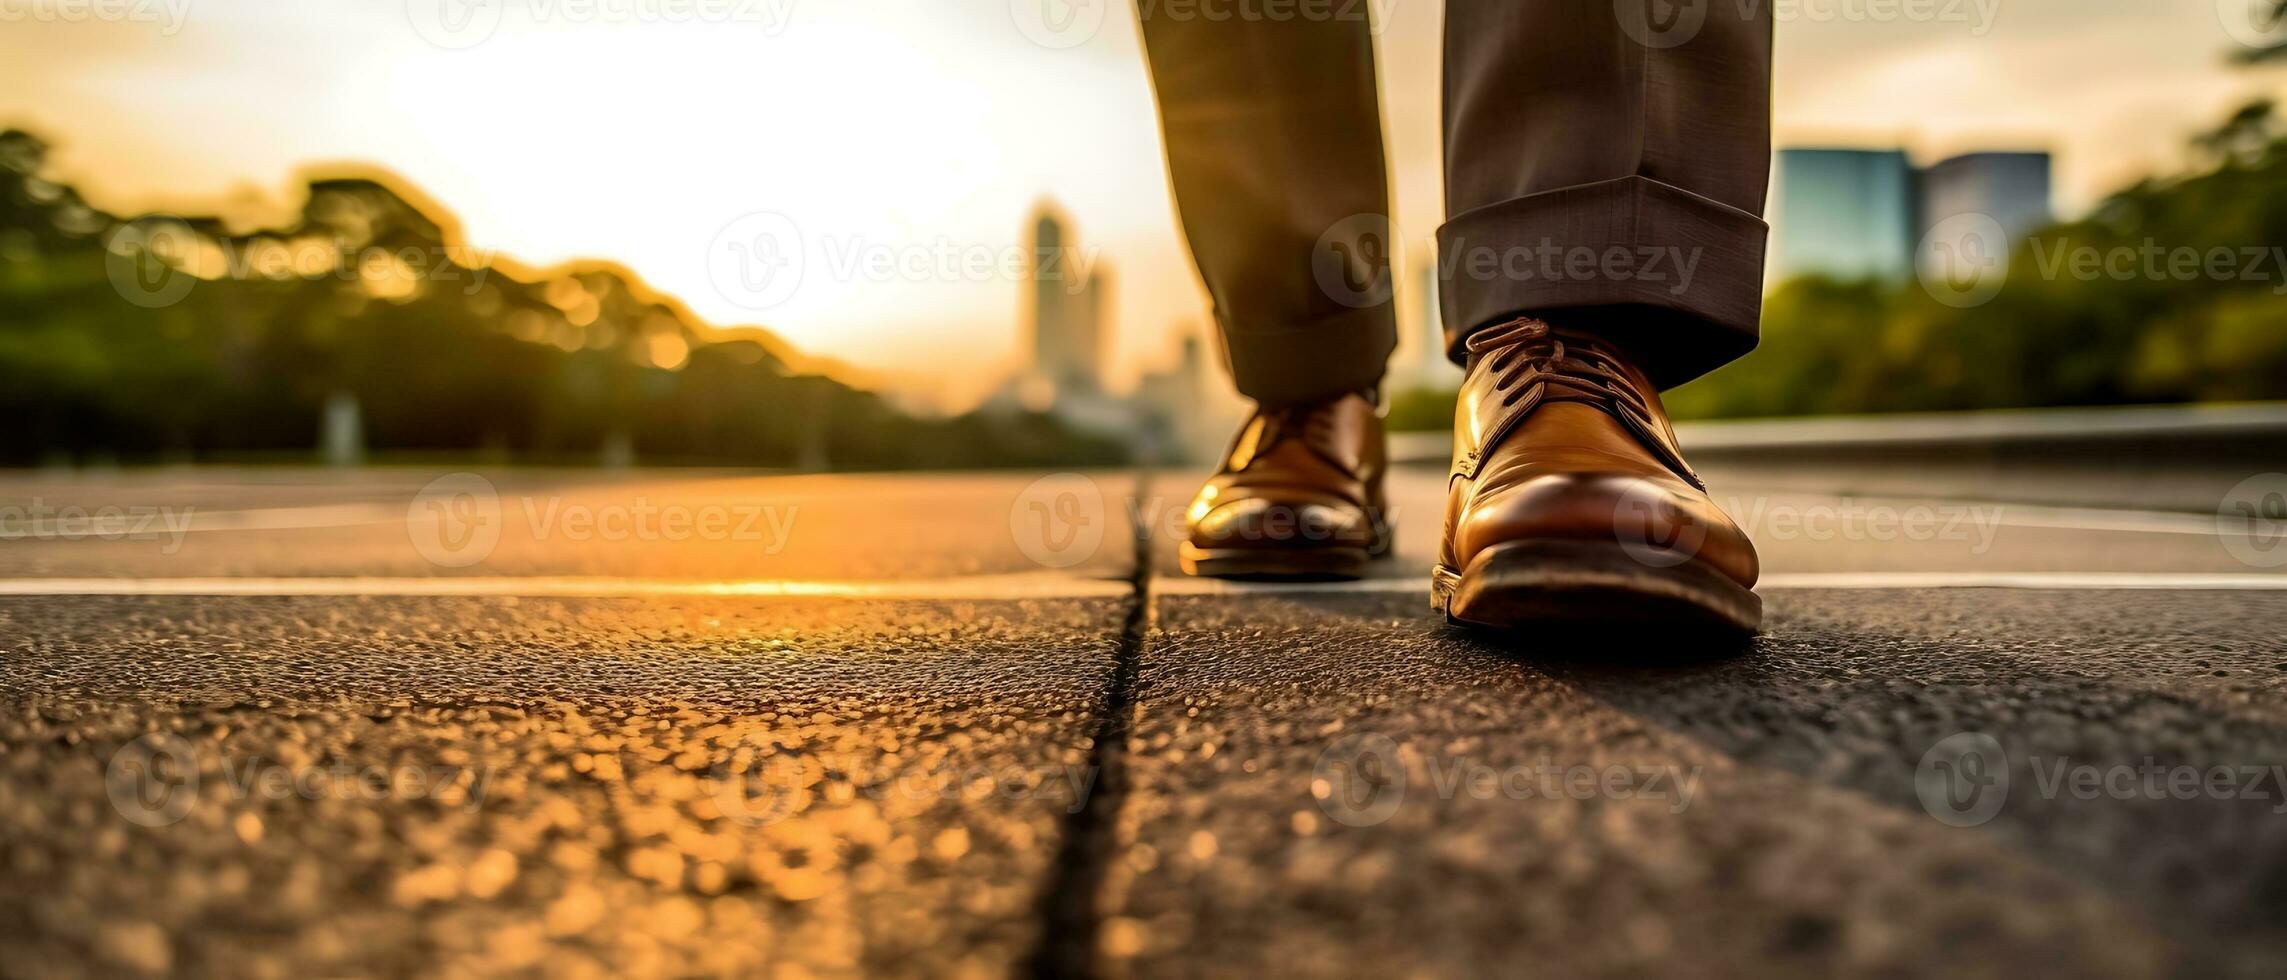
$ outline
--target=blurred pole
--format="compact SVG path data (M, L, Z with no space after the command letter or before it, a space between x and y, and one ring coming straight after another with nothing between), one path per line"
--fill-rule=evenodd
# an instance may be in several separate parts
M798 413L800 432L795 464L797 469L804 472L821 472L830 469L832 465L828 449L829 426L833 407L828 380L804 378L798 389L806 410Z
M327 465L337 467L353 467L362 464L365 450L360 402L352 392L337 390L329 395L323 409L321 440L321 456Z

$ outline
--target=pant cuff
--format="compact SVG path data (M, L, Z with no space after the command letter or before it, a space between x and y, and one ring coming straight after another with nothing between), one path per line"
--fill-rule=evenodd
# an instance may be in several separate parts
M1549 191L1473 209L1450 219L1438 232L1443 321L1450 358L1465 361L1464 341L1473 330L1528 314L1545 317L1575 310L1628 335L1611 338L1629 349L1655 384L1664 389L1688 381L1753 349L1758 336L1767 225L1757 216L1648 177L1632 176Z
M1394 307L1387 303L1349 310L1316 321L1266 330L1234 331L1228 323L1220 324L1233 379L1242 395L1268 406L1299 404L1368 389L1380 382L1396 342Z

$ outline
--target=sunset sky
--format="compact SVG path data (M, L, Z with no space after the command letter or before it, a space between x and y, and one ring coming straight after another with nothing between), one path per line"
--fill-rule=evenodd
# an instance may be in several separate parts
M285 209L294 171L324 161L376 162L402 174L461 216L472 245L540 264L587 256L619 260L718 323L762 323L802 348L862 366L949 404L976 398L1016 364L1018 285L996 275L840 275L822 254L993 255L1019 245L1024 215L1041 199L1055 200L1116 277L1116 380L1169 359L1178 327L1202 324L1205 306L1177 237L1131 7L1083 8L1101 27L1047 37L1018 0L497 0L454 11L460 0L123 0L124 20L86 19L77 0L0 0L0 123L34 128L57 145L56 168L111 210L212 210L216 198L268 199ZM2281 76L2228 67L2241 0L1933 0L1924 23L1897 19L1920 4L1859 0L1780 2L1776 121L1780 144L1907 146L1925 160L1971 148L2049 147L2058 154L2059 206L2070 213L2133 175L2176 162L2184 139L2251 93L2279 90ZM1374 0L1389 16L1380 41L1402 234L1425 242L1439 220L1436 58L1441 5L1437 0ZM727 225L757 211L786 215L815 253L793 295L762 311L733 304L709 280L707 250Z

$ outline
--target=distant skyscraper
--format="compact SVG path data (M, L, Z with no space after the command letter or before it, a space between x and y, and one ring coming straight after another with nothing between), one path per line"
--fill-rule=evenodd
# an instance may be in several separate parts
M1030 242L1026 313L1031 347L1031 374L1051 385L1057 399L1101 393L1106 315L1110 301L1108 272L1092 268L1079 246L1067 243L1064 225L1047 205L1036 210Z
M1776 284L1801 275L1821 274L1840 279L1906 280L1914 276L1917 262L1931 260L1930 248L1959 247L1957 229L1948 232L1944 242L1930 242L1930 232L1948 219L1979 214L1997 223L2003 240L1982 245L2005 253L2010 244L2050 222L2051 158L2043 152L1978 152L1950 158L1921 171L1914 169L1900 150L1785 149L1778 154L1769 281Z
M1099 260L1093 263L1081 285L1083 327L1078 333L1078 365L1072 375L1077 379L1082 378L1089 391L1104 391L1105 362L1109 352L1114 279L1109 263ZM1079 254L1076 248L1068 251L1075 256Z
M1160 461L1174 462L1212 458L1232 422L1228 409L1233 399L1226 386L1219 385L1213 377L1201 338L1187 325L1176 330L1181 339L1177 362L1165 370L1146 373L1139 380L1135 401L1150 448Z
M1408 314L1399 318L1411 339L1401 343L1398 365L1391 372L1391 389L1457 389L1462 379L1462 370L1447 359L1439 299L1439 268L1434 256L1416 271L1414 289L1400 291L1401 298L1407 299Z
M1904 152L1896 150L1786 149L1777 154L1777 193L1772 203L1772 220L1776 233L1769 260L1773 283L1809 274L1822 274L1837 278L1902 280L1912 275L1915 247L1922 234L1914 193L1914 173Z
M1982 152L1953 157L1927 168L1921 180L1921 225L1925 232L1948 219L1973 213L1994 219L2008 242L2013 243L2051 222L2051 157L2045 152Z

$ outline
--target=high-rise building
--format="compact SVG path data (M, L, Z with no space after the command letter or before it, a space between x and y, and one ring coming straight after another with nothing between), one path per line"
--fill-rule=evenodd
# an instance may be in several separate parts
M1228 387L1214 377L1203 342L1197 332L1186 325L1174 332L1181 338L1176 362L1165 369L1144 374L1139 381L1134 401L1148 454L1158 462L1198 461L1212 458L1237 421L1236 402Z
M1462 371L1447 358L1439 295L1439 266L1433 256L1415 271L1412 290L1399 290L1406 310L1398 318L1404 335L1390 377L1391 389L1424 389L1447 390L1458 388L1462 380Z
M1901 150L1796 149L1779 151L1771 216L1774 233L1770 252L1768 282L1775 284L1803 275L1820 274L1839 279L1909 280L1934 248L1959 247L1953 230L1934 243L1930 233L1948 220L1967 215L1990 217L2002 240L1979 246L2000 251L2050 221L2051 157L2043 152L1976 152L1947 159L1918 171Z
M1904 151L1806 148L1781 149L1776 164L1777 191L1771 205L1771 220L1776 231L1770 250L1768 281L1776 283L1812 273L1838 278L1902 280L1912 275L1915 246L1921 235L1915 199L1913 170Z
M1923 172L1920 185L1921 223L1925 233L1943 222L1964 215L1981 215L1997 224L2006 244L2017 241L2051 222L2051 157L2045 152L1980 152L1957 156L1932 165ZM1936 244L1925 240L1922 246L1925 252Z
M1098 395L1103 389L1103 358L1106 345L1105 326L1110 299L1107 271L1096 269L1077 245L1068 243L1064 223L1050 206L1037 208L1032 224L1025 312L1031 351L1030 375L1050 386L1056 398Z

